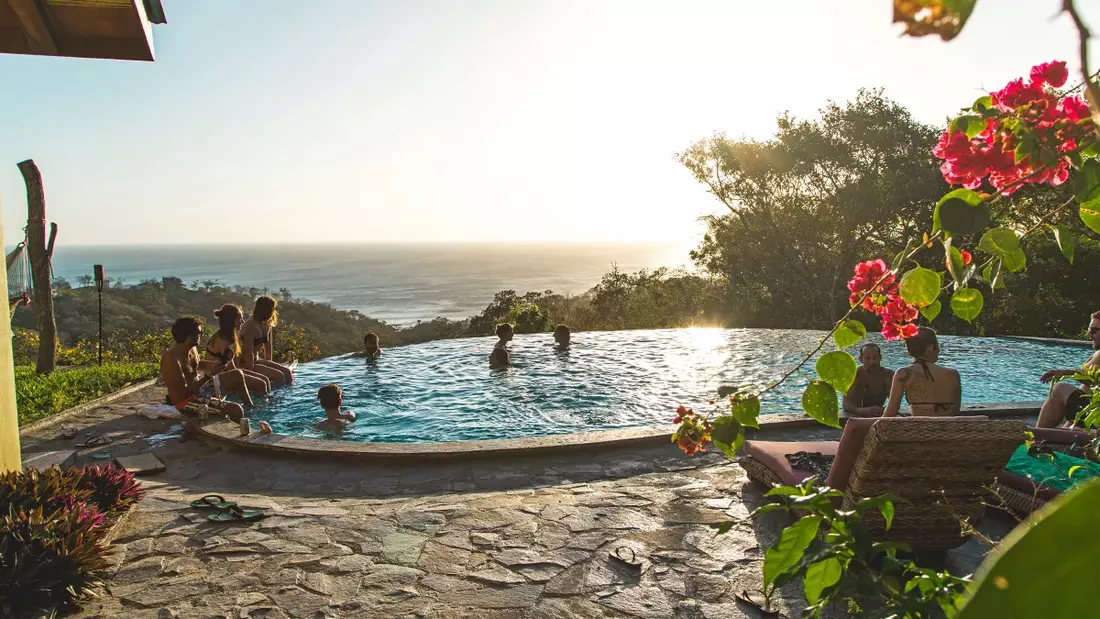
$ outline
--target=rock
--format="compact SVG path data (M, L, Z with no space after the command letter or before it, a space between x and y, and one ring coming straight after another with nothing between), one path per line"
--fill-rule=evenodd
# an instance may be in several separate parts
M397 585L408 585L413 584L426 574L422 570L399 565L387 564L375 564L363 577L363 585L370 587L389 587Z
M165 564L165 560L160 557L151 557L125 565L112 579L112 585L145 582L149 581L160 574L164 568Z
M475 511L454 520L453 525L466 529L487 530L501 528L512 524L521 518L520 511L508 509L490 509L488 510Z
M251 592L247 593L243 593L238 595L236 599L236 605L244 607L247 606L253 606L267 602L268 600L267 596L256 592Z
M707 499L704 503L708 508L724 510L729 509L735 499L732 498L720 498L716 499Z
M330 573L341 573L362 572L368 570L374 563L370 558L363 555L354 554L320 560L321 565L329 569L325 570Z
M681 596L687 595L687 586L685 578L682 574L674 571L668 571L656 577L657 583L660 588L664 590L675 594Z
M375 540L367 540L359 543L360 553L367 555L377 555L382 553L383 549L382 542Z
M570 567L560 573L547 582L545 591L549 594L558 595L576 595L584 591L585 575L586 566L582 564Z
M477 532L469 533L469 539L472 545L479 547L494 547L499 543L500 535L496 533Z
M185 584L178 584L163 586L151 586L130 594L119 596L125 601L145 607L155 607L179 601L189 597L205 594L209 591L209 586L204 582L194 582Z
M327 605L328 601L326 597L309 592L296 587L287 587L271 593L270 597L274 600L279 607L292 617L313 617L316 612Z
M432 541L436 543L455 548L473 551L475 547L471 542L471 535L465 531L449 533L436 536Z
M242 608L238 614L239 619L289 619L288 615L278 607L267 606L265 607Z
M644 587L640 586L625 589L610 596L599 599L598 603L627 614L644 619L666 619L673 614L673 608L665 594L658 587Z
M566 569L564 566L551 563L544 563L542 564L522 565L515 568L517 572L523 575L528 581L536 583L545 583Z
M502 567L497 566L488 569L470 573L468 579L496 585L505 584L516 584L526 582L524 577Z
M435 533L446 524L447 519L445 515L437 512L415 511L403 511L396 512L397 520L402 526L416 530L431 533Z
M170 608L164 607L165 608L160 608L157 615L157 619L176 619L178 616L176 612Z
M300 525L280 532L279 538L305 545L311 548L315 549L331 542L330 538L324 527L315 525Z
M448 593L452 591L470 590L478 588L476 584L463 579L455 578L450 576L431 574L421 579L419 584L440 593Z
M422 535L403 533L392 533L385 536L382 541L383 545L383 556L387 562L403 565L416 565L427 537Z
M304 578L299 582L300 586L309 591L325 596L329 596L332 592L332 584L329 576L322 573L306 573Z
M671 503L665 505L660 511L662 517L666 523L674 525L679 524L715 524L729 520L728 516L722 511L703 509L690 505Z
M729 590L730 586L727 580L719 575L702 573L694 575L693 580L695 592L695 597L707 602L713 602L720 598Z
M576 598L543 598L536 606L524 615L525 619L587 619L602 618L607 616L606 609L590 601Z
M151 453L142 453L137 455L117 457L114 460L114 464L135 475L153 474L165 471L167 467L156 456Z
M318 506L312 506L308 507L300 507L293 509L284 511L282 515L295 516L313 516L317 517L332 516L346 516L349 512L345 509L336 507Z
M470 551L443 545L430 541L425 545L417 565L428 573L439 574L462 575L466 573L466 566L472 554Z
M275 538L269 539L258 544L270 552L276 553L307 554L312 553L312 549L304 545L282 539Z
M585 508L578 509L575 513L563 518L561 522L574 532L581 532L599 529L628 529L651 530L658 528L660 524L649 516L630 508L610 507L593 509Z
M573 535L567 545L570 548L592 551L598 548L609 541L611 541L616 538L609 534L600 532L594 533L587 533L579 535Z
M269 534L254 530L248 530L234 535L226 536L226 539L237 544L254 544L271 538ZM284 537L282 534L280 537Z
M505 588L489 588L467 591L456 591L447 595L447 604L453 607L473 607L489 609L527 608L535 605L544 587L533 585L518 585Z

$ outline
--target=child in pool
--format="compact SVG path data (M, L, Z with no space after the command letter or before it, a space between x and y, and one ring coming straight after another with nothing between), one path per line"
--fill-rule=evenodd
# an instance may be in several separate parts
M317 429L326 432L340 432L351 422L355 421L356 417L355 413L350 411L340 413L342 401L342 390L335 384L329 384L320 388L318 392L318 400L325 412L326 418L315 425Z
M374 332L369 332L364 337L364 350L362 354L369 360L376 359L380 356L381 352L379 341L379 336Z

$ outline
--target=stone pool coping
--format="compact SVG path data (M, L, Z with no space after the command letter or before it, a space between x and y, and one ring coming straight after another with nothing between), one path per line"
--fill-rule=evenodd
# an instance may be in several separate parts
M296 457L368 461L393 460L448 460L476 458L544 455L549 453L668 444L670 440L671 426L603 430L537 437L446 442L400 443L371 443L305 438L274 433L265 435L255 430L247 436L241 437L238 423L223 420L211 420L197 427L198 434L207 439L236 448L269 454ZM986 415L992 417L1024 417L1037 415L1042 402L1006 402L966 405L963 413ZM760 430L753 432L754 437L778 430L821 427L817 422L801 413L769 414L761 418ZM845 415L841 420L842 425L848 419Z

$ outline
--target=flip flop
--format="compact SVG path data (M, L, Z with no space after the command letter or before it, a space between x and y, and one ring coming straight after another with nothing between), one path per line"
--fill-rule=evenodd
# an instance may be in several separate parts
M755 608L766 616L773 617L778 617L780 614L780 610L776 609L773 604L766 602L762 597L759 601L754 595L743 589L740 593L735 593L734 597L738 601Z
M633 548L624 545L616 547L613 551L609 553L610 558L629 568L636 570L640 570L642 566L642 562L637 556Z
M78 432L77 428L64 428L60 434L60 437L64 439L69 440L73 439L77 436Z
M251 521L264 518L267 514L262 510L246 510L234 505L215 514L211 514L208 519L213 522Z
M108 438L98 435L93 434L86 439L83 443L76 444L75 446L79 448L87 448L107 445L111 442Z
M191 507L197 509L204 509L211 508L221 510L226 510L237 505L237 503L225 500L222 496L214 494L209 494L191 502Z

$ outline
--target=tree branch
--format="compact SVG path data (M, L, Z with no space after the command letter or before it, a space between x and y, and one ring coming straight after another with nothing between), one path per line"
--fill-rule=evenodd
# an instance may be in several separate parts
M1074 0L1063 0L1063 11L1069 14L1078 32L1079 42L1079 55L1080 69L1084 84L1086 97L1092 109L1094 122L1100 123L1100 87L1092 80L1088 66L1088 42L1091 34L1074 5Z

